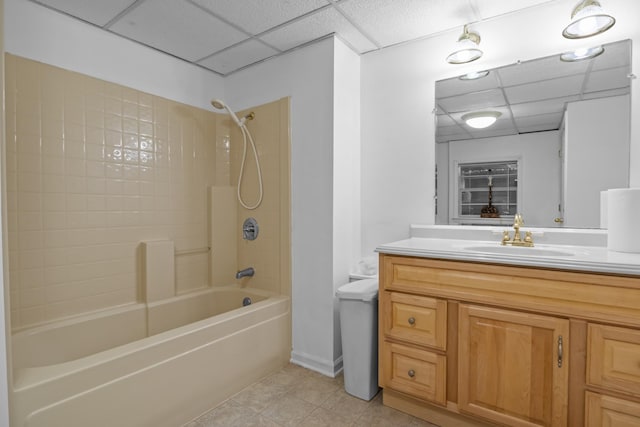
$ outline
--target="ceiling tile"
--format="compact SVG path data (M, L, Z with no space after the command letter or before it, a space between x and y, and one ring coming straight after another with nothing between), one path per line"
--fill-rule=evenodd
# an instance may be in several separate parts
M504 136L513 135L518 133L516 129L510 126L502 129L490 129L492 128L474 130L472 134L473 134L473 139L480 138L486 138Z
M615 89L584 94L582 98L583 100L592 99L596 99L605 97L609 97L626 95L630 95L630 87Z
M510 103L521 103L549 99L566 96L575 95L580 93L584 77L580 75L576 76L572 76L559 78L546 81L544 85L539 82L504 88L507 98Z
M442 99L438 101L438 106L445 111L452 113L457 112L461 113L478 110L491 107L498 107L506 105L506 103L502 91L498 89L468 94Z
M496 78L497 74L491 71L488 75L482 78L471 80L461 80L460 78L456 77L436 82L436 98L443 98L458 95L465 93L476 92L491 89L499 88L500 84Z
M526 83L539 82L546 80L585 73L589 65L587 61L569 62L561 62L558 55L554 55L549 57L528 61L498 69L497 72L504 86L512 86L521 85Z
M339 4L339 8L348 16L351 21L369 35L381 46L388 46L460 26L461 31L464 24L477 20L467 0L434 0L430 1L418 0L350 0Z
M184 0L155 0L145 2L131 11L113 25L110 29L115 32L132 39L179 57L192 61L200 59L229 46L246 39L246 35Z
M622 67L620 68L606 69L606 70L591 72L588 76L585 88L585 92L593 92L616 88L623 88L629 86L630 82L628 75L629 71L628 67Z
M526 8L557 0L511 0L507 1L485 0L471 0L471 3L475 3L476 8L479 12L478 20L490 18L512 12L518 10Z
M453 135L457 134L464 133L464 129L461 126L455 125L451 126L443 126L438 128L438 131L437 136L444 136Z
M446 127L455 125L455 121L449 116L444 114L439 114L436 116L436 120L438 127L438 128L442 126L442 127Z
M549 130L556 130L560 127L564 112L557 112L555 113L543 114L534 116L516 117L515 121L517 126L521 132L525 132Z
M214 13L218 16L240 27L246 31L254 35L258 34L319 8L328 6L327 0L242 0L242 5L238 6L239 0L189 0Z
M593 63L592 70L599 70L608 68L625 67L630 70L631 54L631 40L626 40L626 41L604 45L605 51L603 54L593 59Z
M243 67L267 58L277 54L279 52L255 39L250 39L201 61L198 63L207 68L224 75Z
M577 95L573 96L563 97L540 101L530 102L518 104L512 104L511 109L515 117L537 115L548 113L554 113L563 112L566 107L566 103L576 101L581 98Z
M302 44L304 44L335 32L339 33L342 39L349 44L360 53L377 48L356 30L342 15L333 8L328 8L313 14L261 36L261 39L267 43L281 50L288 50Z
M111 0L107 1L101 0L38 0L39 3L46 5L99 26L103 26L125 9L135 2L135 0Z
M468 133L464 132L460 132L447 135L436 136L436 142L440 142L439 143L452 141L467 140L472 138L472 136Z

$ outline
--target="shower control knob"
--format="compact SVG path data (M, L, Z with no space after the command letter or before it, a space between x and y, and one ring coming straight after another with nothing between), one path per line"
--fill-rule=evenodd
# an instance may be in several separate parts
M244 221L242 231L243 239L248 240L255 240L258 235L259 229L257 221L253 218L248 218Z

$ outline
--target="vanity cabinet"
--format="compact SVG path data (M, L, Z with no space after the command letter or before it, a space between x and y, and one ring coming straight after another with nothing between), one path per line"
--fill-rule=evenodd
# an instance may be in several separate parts
M438 425L495 426L613 426L640 425L640 277L425 258L381 253L380 257L379 352L379 376L385 404Z

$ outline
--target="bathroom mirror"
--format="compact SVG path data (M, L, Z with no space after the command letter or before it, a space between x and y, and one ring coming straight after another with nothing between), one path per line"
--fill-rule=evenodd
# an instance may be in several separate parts
M478 70L477 75L467 75L437 81L435 86L436 154L436 224L459 224L488 225L512 223L516 203L528 226L549 227L600 228L600 191L612 188L629 187L629 167L631 40L625 40L604 45L601 53L594 57L571 62L563 61L560 54L487 70ZM517 166L511 181L516 183L517 191L503 188L499 170L489 165L515 161ZM465 122L470 114L498 116L493 124L485 128L472 128ZM498 206L498 215L479 215L480 209L492 205ZM484 164L490 167L472 169L474 164ZM461 174L476 174L475 180ZM489 184L493 200L489 204Z

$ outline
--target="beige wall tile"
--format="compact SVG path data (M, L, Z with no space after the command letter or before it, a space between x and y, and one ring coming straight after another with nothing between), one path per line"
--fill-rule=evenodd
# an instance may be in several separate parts
M38 307L26 308L21 308L19 311L19 321L18 325L22 325L37 324L44 322L46 320L45 311L45 306L36 306Z
M210 235L208 189L213 186L231 186L236 184L242 138L237 128L231 129L227 116L185 105L111 83L8 54L6 58L7 182L12 327L21 328L81 313L136 301L140 296L138 245L144 240L165 239L174 242L176 252L201 248L205 252L176 256L176 292L185 293L211 285ZM288 198L288 182L281 188L282 152L288 150L288 131L282 136L282 100L255 108L258 119L249 125L256 138L262 158L265 183L278 188L266 188L264 204L257 211L246 212L233 206L230 224L217 224L232 231L228 242L216 241L217 248L234 247L230 255L218 258L227 263L224 284L232 283L238 259L256 265L261 288L279 291L283 261L288 267L289 259L279 260L283 218L288 218L288 204L283 214L282 196ZM264 238L252 247L241 246L239 223L248 215L259 217ZM245 179L247 196L255 192L255 165L249 163ZM234 191L228 199L235 204Z

